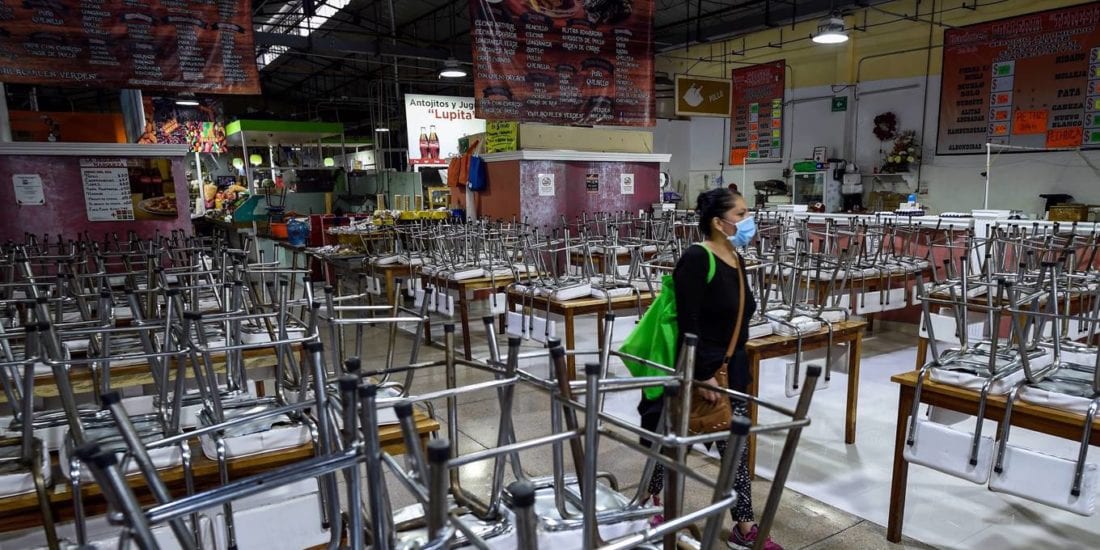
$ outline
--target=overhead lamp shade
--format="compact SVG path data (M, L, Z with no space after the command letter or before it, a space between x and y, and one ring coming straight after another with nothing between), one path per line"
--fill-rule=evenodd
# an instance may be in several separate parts
M439 76L442 78L461 78L467 76L466 70L461 67L459 63L455 58L451 57L445 61L439 72Z
M259 154L251 154L249 158L250 163L254 166L260 166L263 162L263 157Z
M323 159L323 163L325 167L331 167L335 166L335 162L333 158L331 157L327 157Z
M232 159L232 163L233 167L239 170L240 169L244 167L244 162L242 158L237 157Z
M842 18L837 16L833 16L819 21L817 31L812 38L812 42L820 44L837 44L846 42L849 37Z

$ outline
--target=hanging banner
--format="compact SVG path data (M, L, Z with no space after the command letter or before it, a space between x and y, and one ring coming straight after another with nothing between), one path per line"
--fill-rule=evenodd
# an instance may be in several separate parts
M945 30L944 41L937 154L944 155L985 153L987 143L1033 148L1062 147L1100 148L1100 4L1092 3Z
M0 82L66 86L129 88L231 94L260 94L251 17L251 3L243 0L155 0L144 2L125 0L38 0L0 4L0 20L5 22L0 37Z
M785 59L773 62L738 68L732 71L732 84L730 108L731 123L730 148L731 164L736 158L740 163L761 161L776 162L782 161L785 76Z
M471 10L477 117L489 120L513 120L568 125L654 126L655 122L653 20L654 0L618 0L594 2L555 2L512 0L475 0L470 2Z
M730 80L724 79L683 75L676 75L675 82L675 94L676 102L675 115L680 116L704 116L727 117L730 113L731 102L730 98L731 88Z
M408 156L410 165L447 165L450 157L459 154L459 140L464 137L485 132L485 121L474 117L474 98L462 97L407 94L404 97L408 143Z

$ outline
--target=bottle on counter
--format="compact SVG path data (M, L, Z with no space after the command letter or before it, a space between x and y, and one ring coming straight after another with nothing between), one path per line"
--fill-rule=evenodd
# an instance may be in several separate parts
M424 127L420 128L419 140L420 158L426 161L429 157L429 139Z
M429 153L429 158L435 161L439 161L439 155L440 145L438 136L436 132L435 125L431 125L427 140Z

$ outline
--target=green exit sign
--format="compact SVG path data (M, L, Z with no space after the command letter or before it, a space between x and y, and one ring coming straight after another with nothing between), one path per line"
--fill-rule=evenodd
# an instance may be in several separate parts
M837 96L832 98L831 108L832 112L843 112L847 110L847 106L848 100L847 96Z

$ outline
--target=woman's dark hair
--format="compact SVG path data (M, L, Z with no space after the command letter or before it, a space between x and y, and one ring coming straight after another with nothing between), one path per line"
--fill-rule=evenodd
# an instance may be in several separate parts
M724 217L725 213L734 208L737 200L742 195L725 188L717 188L698 194L696 209L699 215L699 229L705 237L709 238L712 226L711 219Z

